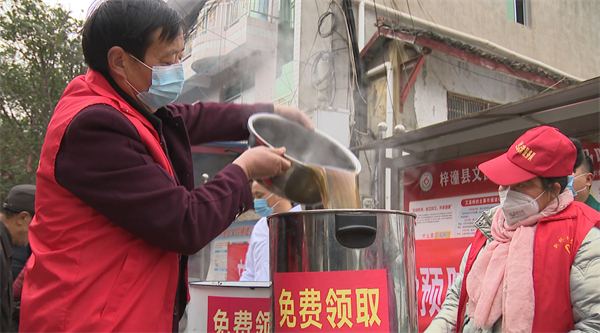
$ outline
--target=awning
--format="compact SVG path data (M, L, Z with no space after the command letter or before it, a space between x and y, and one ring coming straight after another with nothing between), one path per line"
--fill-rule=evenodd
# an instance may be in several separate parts
M410 154L393 159L393 166L401 169L506 149L521 135L529 129L539 125L549 125L557 128L567 136L578 137L600 133L600 76L586 81L519 101L503 105L460 118L429 126L386 139L374 141L364 145L350 148L354 151L393 148Z

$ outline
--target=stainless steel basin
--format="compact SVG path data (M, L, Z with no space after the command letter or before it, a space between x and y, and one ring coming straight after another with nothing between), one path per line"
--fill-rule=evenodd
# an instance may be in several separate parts
M359 173L361 169L360 162L352 152L334 139L319 130L311 131L296 123L279 116L271 114L257 114L250 117L248 121L248 128L250 133L249 146L254 147L262 145L274 148L285 147L286 151L285 157L292 161L292 166L285 174L267 179L257 180L266 188L275 193L297 203L308 204L315 204L321 202L319 188L307 164L348 170Z

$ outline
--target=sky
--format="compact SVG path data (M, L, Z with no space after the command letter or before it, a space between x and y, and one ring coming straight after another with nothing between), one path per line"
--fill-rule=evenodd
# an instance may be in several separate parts
M90 6L95 0L44 0L44 2L51 6L56 6L56 4L60 4L63 8L71 11L73 17L83 20L86 17L87 11Z

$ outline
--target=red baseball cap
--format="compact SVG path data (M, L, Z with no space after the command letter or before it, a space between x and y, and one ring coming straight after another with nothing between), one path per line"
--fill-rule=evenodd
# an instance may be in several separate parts
M529 180L536 177L562 177L572 174L576 158L576 148L570 140L556 128L547 126L539 126L526 132L514 142L506 153L479 165L479 169L493 182L499 185L510 185Z

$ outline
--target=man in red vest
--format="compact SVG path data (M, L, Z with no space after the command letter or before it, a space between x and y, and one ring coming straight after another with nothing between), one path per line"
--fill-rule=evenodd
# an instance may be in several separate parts
M176 332L187 302L187 255L196 253L227 228L235 217L253 205L249 179L265 178L284 173L291 163L282 156L285 149L251 148L216 175L213 180L199 187L194 186L191 146L216 141L237 141L248 139L247 118L256 112L273 112L313 128L306 115L294 108L260 104L249 105L198 103L192 105L172 104L181 91L184 78L181 60L184 45L182 17L162 0L108 0L99 3L87 19L82 32L83 52L89 69L86 75L77 77L69 84L57 105L47 130L37 172L36 215L31 224L29 237L33 254L27 264L22 295L21 332Z
M576 159L576 149L572 142L554 127L541 126L530 130L517 139L505 154L481 164L479 168L490 180L499 185L500 206L481 216L475 224L478 230L471 245L465 254L459 274L449 289L441 310L426 331L427 333L448 332L490 332L600 332L600 259L600 213L580 202L574 201L572 191L566 187Z

